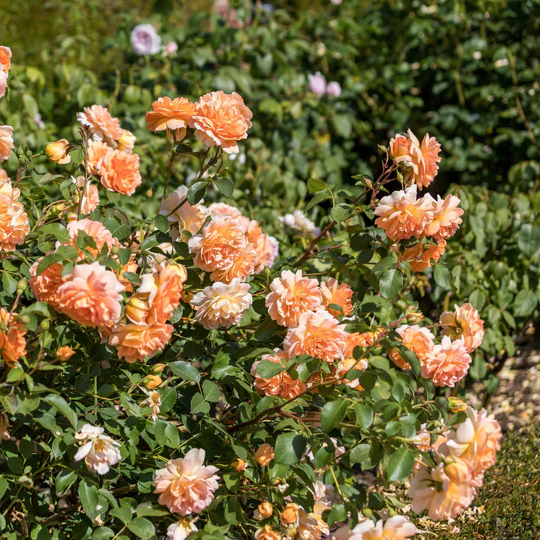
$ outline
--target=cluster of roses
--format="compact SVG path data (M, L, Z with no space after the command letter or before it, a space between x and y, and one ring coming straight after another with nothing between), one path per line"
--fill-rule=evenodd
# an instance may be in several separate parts
M396 242L404 241L414 238L419 239L417 243L406 246L401 256L402 261L409 262L413 271L425 271L444 254L447 240L453 236L462 221L463 210L459 207L460 201L458 197L449 194L444 200L439 195L435 200L429 193L418 199L417 190L427 187L434 179L438 171L440 145L434 137L425 136L421 144L410 130L404 135L397 135L390 142L390 153L397 167L403 170L405 189L396 191L382 198L374 212L377 217L375 224L385 230L387 237ZM436 242L425 244L422 240L430 237Z

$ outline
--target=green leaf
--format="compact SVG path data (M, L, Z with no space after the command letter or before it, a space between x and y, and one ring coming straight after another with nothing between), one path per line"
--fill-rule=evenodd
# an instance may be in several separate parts
M451 277L450 273L448 269L445 265L438 263L440 264L436 264L434 271L434 280L441 288L446 289L449 285L451 281Z
M526 257L530 257L536 253L540 248L540 226L533 224L529 224L522 225L518 238L518 247Z
M6 492L8 487L8 483L7 479L3 476L0 476L0 501Z
M168 233L170 226L169 221L166 216L159 214L158 214L155 219L155 225L158 230L164 233Z
M79 483L78 492L85 514L93 521L101 511L97 509L99 500L98 493L96 486L89 484L84 479Z
M339 205L333 207L330 212L332 219L338 223L342 222L351 217L352 213L352 207L343 205Z
M66 417L74 429L76 430L78 421L77 415L69 405L64 398L58 395L52 394L44 398L44 401L49 404L56 408L62 415Z
M125 525L129 523L132 519L133 515L132 509L127 506L119 506L119 507L111 509L110 514L115 517L119 519Z
M276 321L268 317L258 326L253 335L254 338L258 341L266 341L277 331L279 327Z
M348 400L341 399L326 403L322 409L321 418L321 423L323 428L326 432L330 432L341 423L346 414L348 406Z
M314 193L319 192L319 191L328 189L327 185L321 180L320 180L316 178L309 178L307 184L308 189L309 193Z
M286 366L279 363L273 362L269 360L261 360L257 365L256 369L259 376L265 379L271 378L277 375L285 370Z
M199 181L194 184L189 188L187 196L188 201L191 206L201 201L204 196L209 183L208 181Z
M148 539L152 538L155 534L155 528L153 524L147 519L143 517L137 517L127 524L127 528L139 538L144 539Z
M390 300L396 297L400 293L403 288L403 277L400 271L394 268L393 268L386 271L381 278L379 282L379 288L381 293L383 297Z
M516 296L514 302L514 312L515 316L520 317L527 317L533 313L538 303L538 300L535 294L531 291L525 289L521 289Z
M63 494L75 481L77 477L75 471L70 471L62 470L58 475L55 480L55 490L57 495Z
M350 459L351 463L361 463L369 459L370 454L371 446L370 444L359 444L352 449L350 455Z
M287 465L294 465L299 462L306 448L306 439L294 432L281 433L277 438L275 448L275 459L276 463Z
M168 365L174 374L186 380L190 380L196 382L200 382L200 374L198 370L195 366L188 362L184 361L176 361L168 364Z
M231 197L234 191L234 184L229 178L225 177L220 177L215 179L215 183L219 190L227 197Z
M50 234L54 236L58 241L63 242L67 242L71 241L71 237L66 227L59 223L51 223L39 228L39 233L46 235L46 234Z
M416 454L404 446L402 446L390 456L387 466L387 478L389 482L402 480L408 476L412 470L415 462Z
M214 402L218 402L221 394L219 386L215 383L209 380L204 380L202 387L204 396L207 401Z
M203 395L201 393L197 393L193 395L191 402L191 414L197 414L201 413L204 414L208 414L210 410L210 405Z
M359 403L355 405L354 409L355 411L357 422L356 422L359 427L363 429L368 429L373 422L374 414L373 410L369 406L365 405Z

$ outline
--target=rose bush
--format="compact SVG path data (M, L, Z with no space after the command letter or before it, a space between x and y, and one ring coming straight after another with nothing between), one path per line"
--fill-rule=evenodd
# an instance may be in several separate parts
M168 145L167 171L145 184L136 136L105 108L94 104L80 112L78 136L51 143L37 154L13 144L18 132L5 125L0 133L8 168L2 174L0 353L4 363L0 385L2 530L6 538L174 538L341 539L406 538L416 535L416 528L402 509L409 496L415 513L426 511L431 519L453 519L473 502L486 470L495 463L501 432L496 419L452 396L466 375L486 332L476 308L466 302L432 319L423 315L411 294L417 267L434 268L434 282L445 289L451 276L439 260L465 216L456 195L435 198L424 190L434 182L442 156L436 138L396 134L385 149L379 177L358 174L351 190L312 177L308 182L309 201L285 216L266 206L261 192L244 190L241 176L229 170L230 159L243 149L255 116L239 94L214 91L192 100L162 96L147 112L148 140L159 137ZM189 160L196 175L180 179L181 164ZM39 171L41 160L50 159L52 172Z

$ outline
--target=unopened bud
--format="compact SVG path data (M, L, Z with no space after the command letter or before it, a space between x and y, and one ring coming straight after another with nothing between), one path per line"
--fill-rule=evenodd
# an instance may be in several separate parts
M117 255L119 252L119 248L120 250L119 246L115 245L113 247L112 245L111 252L112 254Z
M368 518L371 518L373 514L373 511L371 509L367 508L362 510L363 515Z
M50 160L59 164L66 164L71 162L71 158L68 154L69 150L69 143L66 139L62 139L47 145L45 151Z
M298 505L294 503L288 503L281 515L281 520L284 525L289 525L297 522L299 512Z
M163 381L159 375L148 375L143 379L142 383L147 389L152 390L159 386Z
M232 467L238 472L242 472L246 469L247 465L247 463L243 460L239 458L236 458L232 463Z
M41 329L46 331L47 330L50 328L50 321L47 319L41 321L40 326Z
M28 315L21 315L19 319L20 322L25 325L29 324L31 319L30 318Z
M23 278L19 280L17 284L17 293L21 294L21 293L25 291L28 286L28 280L25 278Z
M463 412L467 410L468 406L464 401L458 398L454 397L450 397L448 400L449 409L453 412L455 413L459 412Z
M160 375L162 373L166 366L167 365L163 363L159 363L152 366L151 373L156 375Z
M273 507L271 503L267 501L264 502L258 505L258 509L260 516L264 519L271 517L273 513Z
M416 324L421 321L424 317L423 313L422 313L416 308L412 306L408 306L405 310L405 318L407 322L407 323L411 325Z

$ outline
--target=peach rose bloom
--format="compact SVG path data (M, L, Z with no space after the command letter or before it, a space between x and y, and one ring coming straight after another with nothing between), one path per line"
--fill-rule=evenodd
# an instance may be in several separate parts
M110 150L104 158L99 172L102 185L110 191L117 192L124 195L132 195L137 187L141 185L142 181L139 170L140 162L138 154L131 154L117 150Z
M410 167L412 163L411 150L411 143L410 138L405 135L397 134L390 140L389 145L390 154L395 163L399 164L403 163L406 167Z
M431 434L427 431L426 426L428 424L422 424L420 429L415 436L411 439L417 448L423 452L427 452L431 449L437 451L443 443L447 442L447 434L445 433L438 435L434 443L431 445Z
M75 352L71 347L67 346L63 346L59 348L58 348L56 352L56 358L62 362L64 362L70 359L75 353Z
M415 353L422 363L425 359L433 350L435 336L426 328L422 328L417 325L410 326L408 325L403 325L396 329L396 331L402 339L403 346Z
M284 347L285 352L291 357L307 354L315 358L319 358L326 362L331 363L338 359L343 358L346 346L348 334L345 330L345 326L341 324L325 310L320 308L315 312L307 312L300 315L297 326L289 329L285 338Z
M467 374L472 360L468 353L463 341L461 339L453 341L447 336L444 336L440 344L434 346L433 350L422 360L422 375L432 381L435 386L445 387L446 386L452 387Z
M340 284L333 278L329 278L327 282L321 282L320 286L323 297L323 304L331 314L335 317L339 315L350 316L353 311L353 307L352 300L353 292L350 286L345 283ZM343 309L340 311L328 308L330 304L338 305Z
M163 350L170 340L172 336L174 329L173 325L154 322L150 324L131 324L121 323L109 329L101 329L102 337L111 345L116 347L119 359L125 359L128 363L143 362L145 358L154 356L158 352Z
M255 221L253 221L243 215L240 210L232 206L225 203L213 203L208 207L208 211L212 217L227 216L238 221L245 232L247 233L252 223L258 223Z
M500 441L502 434L500 425L493 415L489 415L485 409L478 411L469 406L467 410L467 419L457 427L456 431L450 431L447 442L445 445L445 453L466 460L472 464L474 475L483 475L487 469L494 465L496 461L496 454L501 449Z
M433 220L429 225L424 232L424 236L433 236L435 241L446 240L452 237L462 222L461 217L464 213L463 209L459 208L460 199L453 195L449 195L444 199L437 195L437 200L432 199L433 208L434 212L433 216Z
M0 169L0 183L5 183L6 180L9 180L8 174L6 173L8 172L3 169Z
M49 143L46 147L45 151L49 159L54 162L60 164L67 164L71 162L71 157L68 153L69 149L69 142L65 139L61 139L53 143Z
M433 211L432 204L428 199L424 198L417 199L417 186L413 185L404 191L400 190L382 198L374 212L377 217L375 224L380 228L384 229L388 237L394 241L405 240L414 236L421 237L427 226L433 221Z
M269 235L263 233L257 221L251 220L247 228L247 239L250 244L252 244L256 254L256 262L254 270L254 273L260 273L267 267L271 267L275 259L275 247Z
M0 355L8 367L12 368L15 367L19 359L26 355L26 342L25 338L26 330L24 326L16 320L16 315L10 313L4 308L0 307Z
M77 120L84 126L88 127L90 133L95 139L103 141L113 148L117 148L117 142L122 135L123 131L118 118L112 117L107 108L99 105L92 105L94 106L84 108L84 112L77 113Z
M120 137L117 142L118 144L118 150L123 152L132 153L137 139L133 133L128 130L122 129L122 133Z
M11 67L11 63L12 53L10 48L5 46L0 46L0 70L5 73L9 72Z
M79 433L75 434L75 438L83 443L74 456L74 461L79 461L83 459L89 471L101 475L107 474L112 466L116 465L121 459L121 454L119 450L120 444L118 441L114 441L110 436L104 434L104 429L100 427L96 427L89 424L85 424Z
M42 258L39 258L30 268L30 273L32 277L29 281L30 288L31 288L36 300L45 302L52 306L55 310L59 311L58 288L63 284L62 271L62 266L56 262L45 269L41 274L37 275L37 267Z
M455 312L443 312L440 317L440 323L442 327L442 334L450 336L453 339L459 339L463 340L467 352L471 353L481 345L484 335L484 322L480 317L477 311L470 303L466 303L459 307L455 305Z
M287 371L283 371L273 377L268 378L264 378L258 375L257 366L261 363L257 361L252 365L251 374L254 378L254 386L256 390L260 395L277 396L281 397L285 399L290 399L299 395L307 389L306 385L298 379L293 380ZM275 349L275 355L264 355L260 361L267 360L273 363L284 365L288 360L287 355L279 349Z
M252 304L252 296L249 292L249 284L243 283L238 279L233 279L230 284L217 282L194 295L190 302L194 310L196 311L195 320L201 324L205 329L229 328L240 321L244 313Z
M223 151L230 154L240 152L237 142L247 138L247 132L251 125L252 111L245 105L241 96L236 93L226 94L222 91L215 91L202 96L196 104L189 126L195 129L195 136L208 147L221 146Z
M166 198L160 210L160 215L166 216L171 226L170 232L174 241L178 240L183 234L186 231L193 235L199 232L205 222L207 215L205 207L200 204L190 205L187 201L187 196L188 188L185 186L180 186Z
M433 469L429 469L424 466L411 478L408 496L412 498L412 509L416 514L427 510L429 518L436 521L442 520L455 519L462 510L470 505L476 494L474 483L472 464L464 460L456 459L448 464L440 463Z
M94 174L98 174L102 166L104 160L106 156L111 150L111 149L107 144L100 140L91 140L88 142L87 155L87 168L88 172Z
M105 245L109 253L113 246L119 245L118 241L111 233L102 223L90 219L84 218L84 219L68 223L67 228L71 237L72 245L79 250L79 255L80 261L86 257L84 252L77 247L77 237L81 231L92 238L96 244L96 248L90 247L86 247L85 250L92 254L96 258L102 251Z
M418 532L415 525L411 523L407 517L397 515L389 518L385 521L379 519L375 524L370 518L359 523L350 531L344 531L338 530L335 535L336 538L342 538L343 533L348 540L404 540L413 536Z
M4 97L8 87L8 74L0 70L0 98Z
M179 306L184 283L187 279L187 272L184 266L174 263L170 263L154 274L154 278L157 288L155 296L151 304L149 315L151 322L165 323L172 315L175 309Z
M272 529L271 525L265 525L263 529L260 529L256 531L254 536L255 540L282 540L282 534L278 531Z
M269 311L270 317L282 326L293 326L297 324L300 316L306 312L315 310L322 306L322 293L317 280L309 278L303 278L301 269L294 273L291 271L287 270L282 272L281 276L273 280L270 286L271 291L266 298L265 304Z
M11 251L15 250L16 246L23 244L26 236L30 231L28 215L26 213L22 204L16 200L20 195L20 190L12 187L11 180L7 178L0 181L0 252L5 251Z
M186 136L186 131L194 111L195 105L187 99L183 97L172 99L168 97L161 97L151 105L153 110L146 114L147 129L154 132L166 130L168 135L173 135L177 141L181 141Z
M194 522L187 519L183 519L179 521L170 525L167 530L167 538L173 540L184 540L193 532L199 531Z
M355 348L358 347L372 347L377 341L380 335L380 331L367 331L369 332L359 333L357 332L348 334L346 346L345 351L345 357L353 357Z
M85 176L80 176L76 178L76 183L79 188L83 189L82 196L81 214L89 214L99 206L100 199L98 190L97 186L93 184L90 181L86 182Z
M298 540L320 540L322 537L321 527L319 522L313 515L308 513L301 507L299 507L298 518Z
M13 131L13 127L6 125L0 127L0 162L6 161L9 157L13 148L14 150Z
M72 273L64 278L64 283L58 288L58 305L62 312L80 324L94 327L108 325L118 321L121 315L121 305L122 297L120 293L124 291L124 287L119 283L115 274L99 264L98 261L90 264L76 265L73 269Z
M256 254L252 246L247 243L246 236L239 222L226 216L214 218L202 229L201 233L196 235L189 239L188 244L190 251L195 254L194 263L203 270L211 273L210 277L214 282L221 279L225 282L231 282L235 277L243 280L253 272L256 260Z
M428 269L435 263L439 261L440 257L444 254L446 246L446 240L441 240L436 244L429 244L426 248L421 242L413 246L405 248L403 255L399 259L404 262L409 262L411 269L415 272L422 272Z
M274 449L268 443L263 443L257 450L255 454L255 460L259 465L263 467L265 466L269 466L270 462L274 459L275 454L274 453Z
M213 466L204 466L205 450L194 448L189 451L184 458L170 460L164 468L157 471L153 484L155 488L154 493L159 494L158 503L167 506L170 512L179 514L183 516L200 512L210 505L214 498L214 493L219 487L218 482L219 478L216 474L219 469Z

